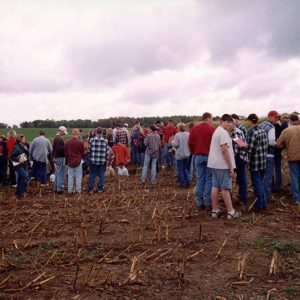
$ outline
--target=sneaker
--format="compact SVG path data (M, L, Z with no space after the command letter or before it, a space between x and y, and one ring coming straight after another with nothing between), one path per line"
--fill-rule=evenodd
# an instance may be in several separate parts
M234 213L230 213L232 214L228 213L227 215L227 219L233 219L241 217L241 212L239 212L235 210Z
M18 187L17 186L17 184L11 186L14 188Z
M213 211L211 212L211 216L212 218L216 218L220 217L221 213L221 211L216 211L218 212Z

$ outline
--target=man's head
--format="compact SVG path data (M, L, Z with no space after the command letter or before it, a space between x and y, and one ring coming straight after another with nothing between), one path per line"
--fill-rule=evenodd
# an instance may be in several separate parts
M154 125L152 125L151 127L150 125L150 130L153 132L155 132L159 129Z
M67 129L65 126L60 126L58 129L58 131L61 136L66 135L68 134Z
M227 114L223 114L221 118L221 125L224 129L229 130L230 130L230 126L232 122L233 124L233 120L231 116L232 115Z
M99 126L96 130L96 134L98 135L102 135L103 131L104 130L100 127Z
M169 127L173 127L174 125L173 126L173 122L170 118L167 123L168 128Z
M78 138L80 134L80 130L76 128L75 127L72 131L72 136L76 138Z
M212 114L207 112L205 112L202 116L202 121L207 123L211 123L212 121Z
M45 131L41 130L39 132L40 137L41 136L45 136Z
M256 114L252 113L247 117L247 121L250 128L252 128L256 125L258 124L258 116Z
M273 124L275 124L278 120L280 117L280 116L277 111L273 110L269 112L268 115L268 120Z
M296 125L299 124L299 116L296 114L291 114L290 117L290 122L292 125Z
M234 124L237 125L240 123L240 119L238 115L236 114L232 114L231 116L233 119Z
M185 124L183 123L179 123L177 124L177 128L180 132L184 132L185 130Z

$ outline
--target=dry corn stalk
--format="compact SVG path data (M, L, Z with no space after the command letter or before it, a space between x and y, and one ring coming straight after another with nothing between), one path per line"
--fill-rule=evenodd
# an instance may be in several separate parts
M278 274L283 267L284 263L282 258L277 250L276 249L273 253L272 262L271 260L270 270L269 274L272 275L272 274L274 275Z
M241 280L243 277L244 269L246 260L249 255L248 253L245 253L239 257L238 261L238 265L239 279Z
M228 240L229 236L229 232L226 232L226 237L223 242L217 253L215 257L215 259L218 259L219 256L226 244Z
M249 207L248 210L249 213L250 211L253 207L257 201L259 199L256 198Z

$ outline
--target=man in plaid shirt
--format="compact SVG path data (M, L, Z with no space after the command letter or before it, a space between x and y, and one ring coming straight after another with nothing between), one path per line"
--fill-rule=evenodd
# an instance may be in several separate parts
M257 211L261 211L266 210L267 201L263 182L266 168L266 164L268 148L268 138L266 132L258 126L258 117L254 114L250 114L247 119L248 123L250 129L248 133L248 147L249 161L250 173L255 195L257 199L255 206Z
M247 204L247 190L248 186L247 179L247 172L248 152L246 146L247 146L246 142L246 138L242 130L238 128L238 127L235 122L230 122L231 137L233 141L233 147L235 158L236 166L237 182L239 186L239 202L246 206ZM237 141L241 141L245 143L245 145L239 145ZM233 120L235 115L232 115Z
M88 182L88 192L92 195L94 188L94 184L96 176L100 177L99 178L97 191L102 193L104 185L104 175L109 155L109 148L107 140L102 137L103 129L98 127L96 136L90 139L89 144L89 148L90 168Z
M120 126L120 125L117 126L116 137L116 141L117 141L126 146L127 148L129 144L128 132L126 128L125 130L125 128Z

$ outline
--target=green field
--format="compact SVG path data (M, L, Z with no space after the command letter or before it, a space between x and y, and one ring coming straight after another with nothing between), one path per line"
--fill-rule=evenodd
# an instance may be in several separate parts
M30 142L37 136L40 130L44 130L46 134L46 137L50 139L51 141L55 137L57 130L56 128L19 128L21 129L16 129L17 134L24 134L26 138L27 141ZM9 129L5 129L1 128L0 131L0 135L7 135ZM68 135L63 138L66 139L66 140L70 138L72 129L68 128ZM87 135L89 130L91 129L87 128L83 128L83 135Z

